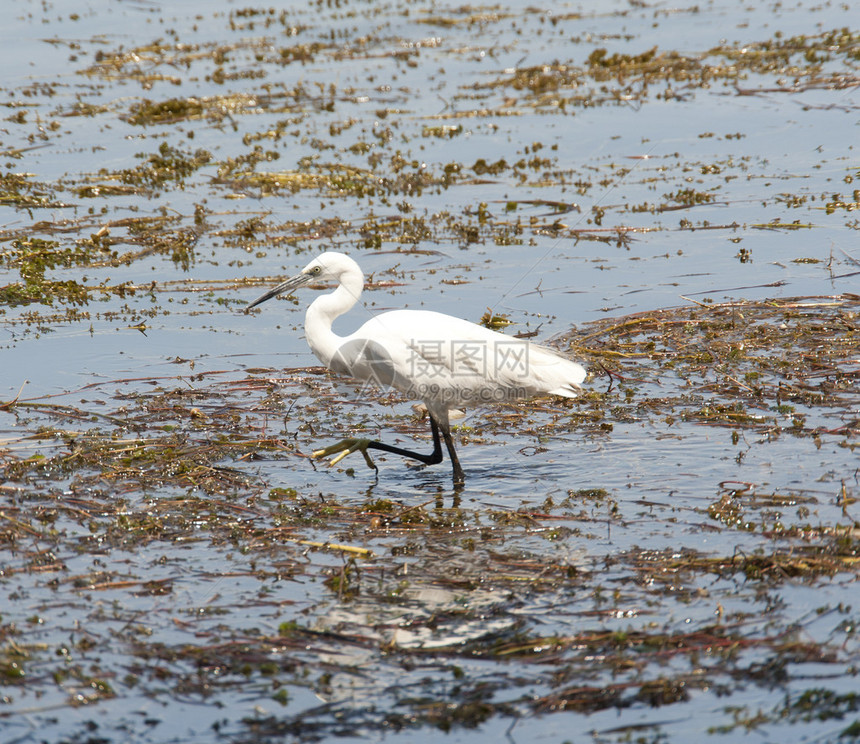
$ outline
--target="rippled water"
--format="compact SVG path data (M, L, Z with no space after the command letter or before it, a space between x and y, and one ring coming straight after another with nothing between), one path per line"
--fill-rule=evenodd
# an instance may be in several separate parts
M455 494L447 464L424 470L381 456L378 480L355 455L354 470L314 464L304 454L355 429L401 444L427 436L407 401L377 399L321 373L303 338L303 310L318 289L245 316L243 305L327 248L349 252L372 281L359 306L335 326L345 335L377 311L403 307L434 309L476 321L489 309L540 339L574 347L590 328L668 307L833 297L840 344L857 337L858 90L856 12L846 5L555 3L551 6L349 2L254 10L232 3L93 2L83 7L13 0L0 33L0 256L0 399L68 407L0 407L0 674L0 739L13 741L428 740L576 741L736 740L741 734L775 742L856 740L855 544L857 358L849 352L829 378L845 383L836 413L789 397L805 370L823 375L812 348L788 349L784 397L761 405L768 427L712 420L701 410L724 403L725 376L696 386L656 355L649 378L646 342L616 360L580 342L594 402L468 412L457 433L468 486ZM689 567L686 559L746 559L826 546L839 535L841 570L798 573ZM58 258L44 276L84 292L80 305L32 279L37 241L49 241ZM209 157L182 177L147 170L164 144L187 159L202 148ZM790 312L763 316L781 344L754 353L786 354ZM813 689L827 691L828 707L794 705ZM211 463L205 454L227 442L236 447ZM599 364L616 362L621 377L609 381ZM100 436L104 460L85 451Z

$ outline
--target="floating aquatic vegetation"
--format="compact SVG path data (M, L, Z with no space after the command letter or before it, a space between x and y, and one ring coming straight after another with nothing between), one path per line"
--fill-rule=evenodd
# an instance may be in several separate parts
M463 737L508 729L513 740L540 738L533 725L574 728L601 742L724 739L750 731L768 739L856 740L857 611L849 601L857 581L858 298L852 291L858 200L851 123L857 110L857 37L834 6L624 7L586 10L337 2L282 8L212 7L188 17L180 7L122 3L64 15L26 1L7 21L32 63L3 77L0 286L4 394L0 403L0 722L22 738L79 741L166 737L241 742L385 737L409 741L439 729ZM306 454L347 431L408 441L427 437L420 415L394 394L367 400L366 391L299 361L239 315L247 287L275 281L322 248L369 253L368 310L434 301L470 303L472 318L529 337L565 330L554 342L589 363L593 376L574 402L544 400L471 411L456 424L479 485L456 497L433 471L387 460L377 481L360 466L317 470ZM298 338L298 307L285 301L274 324ZM737 290L712 289L737 272Z

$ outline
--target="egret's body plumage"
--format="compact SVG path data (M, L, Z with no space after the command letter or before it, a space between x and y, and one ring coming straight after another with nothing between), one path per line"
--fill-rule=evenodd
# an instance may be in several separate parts
M435 450L429 457L369 440L345 440L314 455L361 450L370 464L366 451L368 447L413 457L431 465L443 459L437 428L441 430L453 463L455 483L464 479L450 436L449 409L483 403L521 399L545 393L574 398L586 374L582 366L547 348L501 334L468 321L434 311L400 310L386 312L372 318L351 335L340 337L331 329L334 320L355 306L363 289L364 277L356 262L344 254L329 251L312 260L300 273L256 299L248 308L312 282L337 281L337 289L314 300L306 311L305 328L307 341L316 357L332 371L384 387L393 387L409 397L422 400L429 412Z

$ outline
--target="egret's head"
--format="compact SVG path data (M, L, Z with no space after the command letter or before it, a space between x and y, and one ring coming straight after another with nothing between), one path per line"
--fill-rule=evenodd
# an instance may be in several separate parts
M333 252L327 252L315 258L299 273L268 291L246 306L246 312L264 302L279 295L292 292L301 287L311 284L343 283L345 274L357 275L359 279L359 287L363 280L359 267L353 260L344 254Z
M302 271L300 275L308 276L308 282L319 283L339 283L344 272L358 269L357 264L345 254L334 252L326 252L312 260Z

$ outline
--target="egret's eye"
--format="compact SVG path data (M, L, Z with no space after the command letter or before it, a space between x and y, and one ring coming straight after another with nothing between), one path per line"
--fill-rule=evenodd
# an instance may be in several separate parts
M314 266L310 271L311 274L315 276L320 274L322 270L320 266Z

